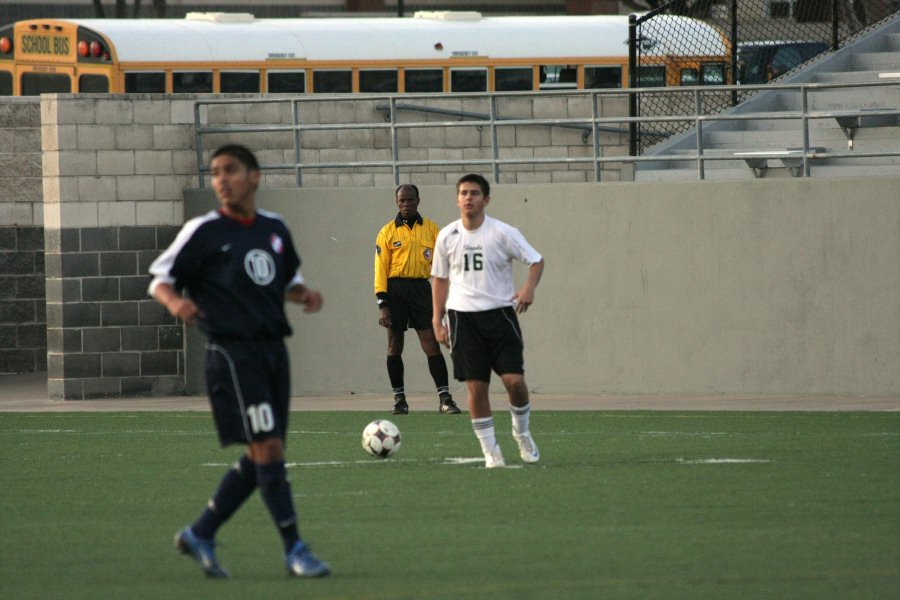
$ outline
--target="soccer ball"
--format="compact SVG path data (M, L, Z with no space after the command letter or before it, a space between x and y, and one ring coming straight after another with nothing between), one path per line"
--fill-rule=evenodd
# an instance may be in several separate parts
M390 421L383 419L378 419L368 424L364 429L362 435L362 446L365 451L372 456L379 458L387 458L395 453L399 448L401 444L401 436L399 428Z

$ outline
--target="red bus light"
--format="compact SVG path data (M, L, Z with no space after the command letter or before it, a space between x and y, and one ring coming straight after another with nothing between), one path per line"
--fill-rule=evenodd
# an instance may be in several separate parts
M77 47L77 51L79 56L83 57L87 57L89 54L89 47L87 42L82 40L78 42Z
M0 53L7 54L11 52L13 47L12 41L7 37L2 37L0 40Z
M90 51L91 55L95 57L99 57L102 51L102 47L99 42L93 40L90 44Z

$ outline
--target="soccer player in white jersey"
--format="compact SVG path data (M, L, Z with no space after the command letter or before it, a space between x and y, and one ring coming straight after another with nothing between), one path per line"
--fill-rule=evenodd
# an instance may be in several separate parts
M517 229L484 213L490 199L490 185L482 175L470 174L462 177L456 184L457 200L461 218L443 228L438 234L432 266L433 324L437 341L450 347L455 379L465 382L472 425L484 453L486 468L503 467L505 462L496 438L489 396L491 370L498 374L507 390L514 437L518 445L521 458L526 464L539 461L539 451L530 433L530 406L528 389L524 379L523 340L517 314L526 312L534 300L535 290L544 269L544 260ZM513 279L513 259L530 266L525 283L517 290Z

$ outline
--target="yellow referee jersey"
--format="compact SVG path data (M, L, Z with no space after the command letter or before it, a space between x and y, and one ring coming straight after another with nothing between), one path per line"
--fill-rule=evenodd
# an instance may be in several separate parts
M374 269L374 288L375 294L387 292L387 279L392 278L430 278L434 246L440 228L432 221L419 215L411 226L405 224L399 215L394 220L386 224L379 232L376 238Z

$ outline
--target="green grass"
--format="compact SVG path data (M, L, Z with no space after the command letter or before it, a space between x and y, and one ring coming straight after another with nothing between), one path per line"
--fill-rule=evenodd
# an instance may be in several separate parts
M382 413L335 412L293 414L288 449L289 470L303 535L335 573L322 581L288 579L281 563L280 542L257 495L219 533L219 559L234 577L228 581L209 581L170 545L174 532L195 518L239 448L219 449L208 413L60 413L0 414L0 597L7 599L213 598L217 599L365 599L830 598L897 598L900 582L900 413L535 412L531 423L543 456L540 465L489 471L474 463L452 464L451 458L476 458L480 453L467 418L420 414L394 418L404 434L401 452L385 462L366 457L357 441L364 424ZM497 413L497 428L509 465L519 467L507 415Z

